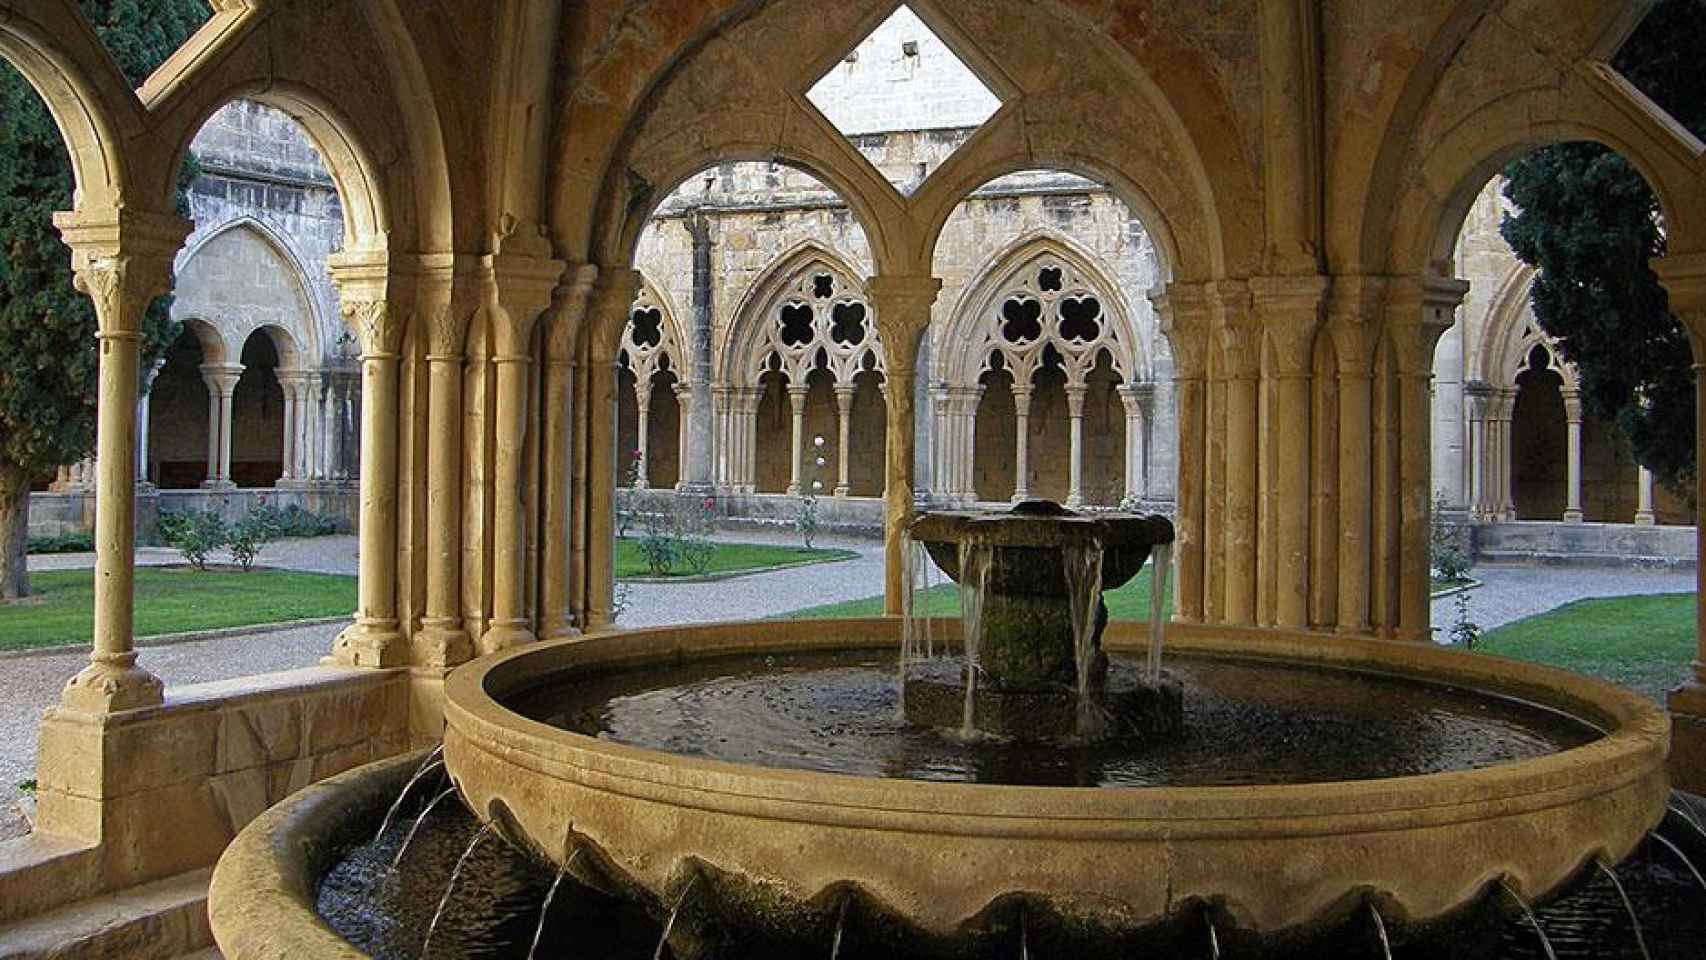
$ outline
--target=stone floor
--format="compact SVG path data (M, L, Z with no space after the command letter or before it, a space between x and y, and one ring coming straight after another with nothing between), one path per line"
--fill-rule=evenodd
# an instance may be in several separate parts
M855 550L857 559L699 583L629 585L629 605L620 622L635 627L697 621L760 618L816 605L870 596L881 591L883 564L881 544L869 541L822 538L822 544ZM1482 566L1474 572L1484 585L1471 592L1470 616L1486 630L1542 612L1572 600L1588 597L1694 591L1694 574L1618 568L1586 569L1539 566ZM0 818L0 840L19 834L24 827L14 812L18 782L33 776L37 725L42 710L57 700L64 682L86 662L82 652L53 652L0 658ZM323 658L341 625L331 624L145 648L142 662L173 686L308 666ZM352 536L281 542L268 547L261 560L268 565L333 573L356 572L356 541ZM32 558L31 569L65 569L92 566L92 553ZM791 531L770 533L745 532L729 538L751 542L797 543ZM1447 597L1433 603L1433 622L1444 631L1456 610ZM147 548L139 553L139 562L153 564L178 562L174 552Z

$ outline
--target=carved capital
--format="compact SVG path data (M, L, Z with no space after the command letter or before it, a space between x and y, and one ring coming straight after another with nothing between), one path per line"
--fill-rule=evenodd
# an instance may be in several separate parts
M553 292L562 278L566 266L562 261L518 254L497 254L482 258L481 264L486 278L486 305L492 312L494 342L499 356L526 355L535 321L551 305Z
M1388 292L1387 278L1378 276L1350 275L1335 277L1327 306L1327 330L1333 341L1338 372L1343 376L1366 377L1372 373L1376 348L1378 344L1379 325Z
M591 296L600 270L595 263L572 264L565 273L564 281L555 291L552 309L548 316L545 346L548 359L565 363L573 358L581 331L586 326Z
M1175 282L1150 290L1149 299L1159 319L1160 329L1167 338L1173 357L1176 378L1183 380L1201 380L1206 376L1213 312L1206 286L1202 284L1188 284Z
M1313 369L1314 348L1330 283L1329 277L1317 276L1258 277L1250 279L1250 289L1255 310L1266 331L1275 373L1281 376L1307 376Z
M871 278L866 284L866 292L874 309L874 322L888 359L888 374L911 378L923 336L929 325L932 308L940 292L942 280L929 276L884 274Z
M1399 277L1392 282L1386 311L1385 330L1392 346L1398 372L1401 376L1416 377L1431 376L1435 348L1440 337L1455 321L1455 312L1469 289L1469 283L1455 278L1431 275Z
M1222 354L1224 376L1229 379L1253 379L1260 375L1264 332L1254 312L1254 303L1248 283L1236 280L1220 280L1209 283L1209 296L1215 315L1214 333Z
M357 337L362 347L363 357L396 357L400 352L403 335L404 325L398 311L392 310L386 300L346 300L340 305L340 311L346 325Z
M1579 423L1583 417L1583 403L1580 390L1576 389L1565 389L1560 392L1566 414L1566 420Z
M173 259L192 229L192 224L174 215L147 214L123 208L55 214L54 223L71 251L75 286L94 301L99 329L105 335L136 334L140 329L142 316L153 299L171 292Z
M611 270L607 268L600 271L592 285L587 309L586 326L592 336L590 344L593 362L609 363L614 361L620 349L621 338L641 285L641 276L638 271L630 269Z

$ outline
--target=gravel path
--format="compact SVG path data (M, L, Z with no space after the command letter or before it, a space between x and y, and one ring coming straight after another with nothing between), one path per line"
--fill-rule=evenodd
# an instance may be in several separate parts
M871 596L883 590L883 553L878 541L822 538L820 544L856 551L856 559L699 583L632 584L622 626L637 627L689 622L763 618L801 608ZM1487 630L1581 598L1694 591L1694 573L1611 568L1587 569L1515 565L1478 567L1473 573L1484 585L1471 592L1471 617ZM198 683L314 665L327 653L341 625L332 624L142 649L142 662L170 685ZM0 658L0 826L0 840L21 832L21 822L11 815L18 781L33 777L38 723L42 711L57 700L65 681L86 663L83 652ZM350 536L284 541L268 547L262 558L267 565L331 573L356 572L356 539ZM93 565L92 553L32 558L31 569L71 569ZM791 531L763 532L743 531L725 538L745 542L798 543ZM1443 632L1456 612L1450 597L1433 602L1433 621ZM155 564L179 562L173 551L143 548L138 562Z
M1693 593L1697 580L1694 571L1659 571L1628 568L1586 568L1533 565L1484 565L1475 567L1471 574L1484 585L1469 592L1469 618L1486 630L1536 615L1578 599L1668 593ZM1432 602L1432 622L1442 636L1455 617L1455 597L1445 597Z

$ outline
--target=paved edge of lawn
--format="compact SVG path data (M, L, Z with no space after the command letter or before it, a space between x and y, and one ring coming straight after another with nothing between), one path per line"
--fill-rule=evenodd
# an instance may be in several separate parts
M741 568L699 575L665 576L661 577L647 576L629 576L616 578L621 582L636 584L654 584L659 585L716 582L801 567L836 563L859 559L860 555L857 551L841 548L813 548L825 551L825 556L800 559L776 564ZM753 544L763 546L770 546L766 544Z
M239 636L262 635L308 627L353 622L353 614L282 621L263 622L254 624L174 633L148 635L136 637L132 643L137 647L154 647ZM0 650L0 661L81 652L91 650L92 643L77 643L12 650Z

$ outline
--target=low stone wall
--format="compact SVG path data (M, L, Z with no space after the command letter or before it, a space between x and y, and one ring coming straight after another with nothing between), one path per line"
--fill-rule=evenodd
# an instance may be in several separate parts
M1692 569L1696 564L1697 541L1695 527L1687 526L1546 522L1508 522L1473 526L1473 535L1477 559L1487 562L1526 562L1562 565L1621 565Z
M359 499L354 486L315 485L298 488L241 488L225 490L139 490L136 502L138 538L143 543L157 543L159 513L193 510L215 510L229 520L235 520L263 503L282 508L294 505L313 512L338 517L342 529L353 530L357 522ZM94 522L95 497L93 490L86 492L37 492L30 495L29 536L36 537L92 532Z
M254 818L295 791L337 773L403 752L410 747L411 684L407 672L318 667L230 681L172 688L163 706L100 717L50 709L42 723L38 764L38 821L35 834L0 846L0 925L76 900L213 865L235 835Z

